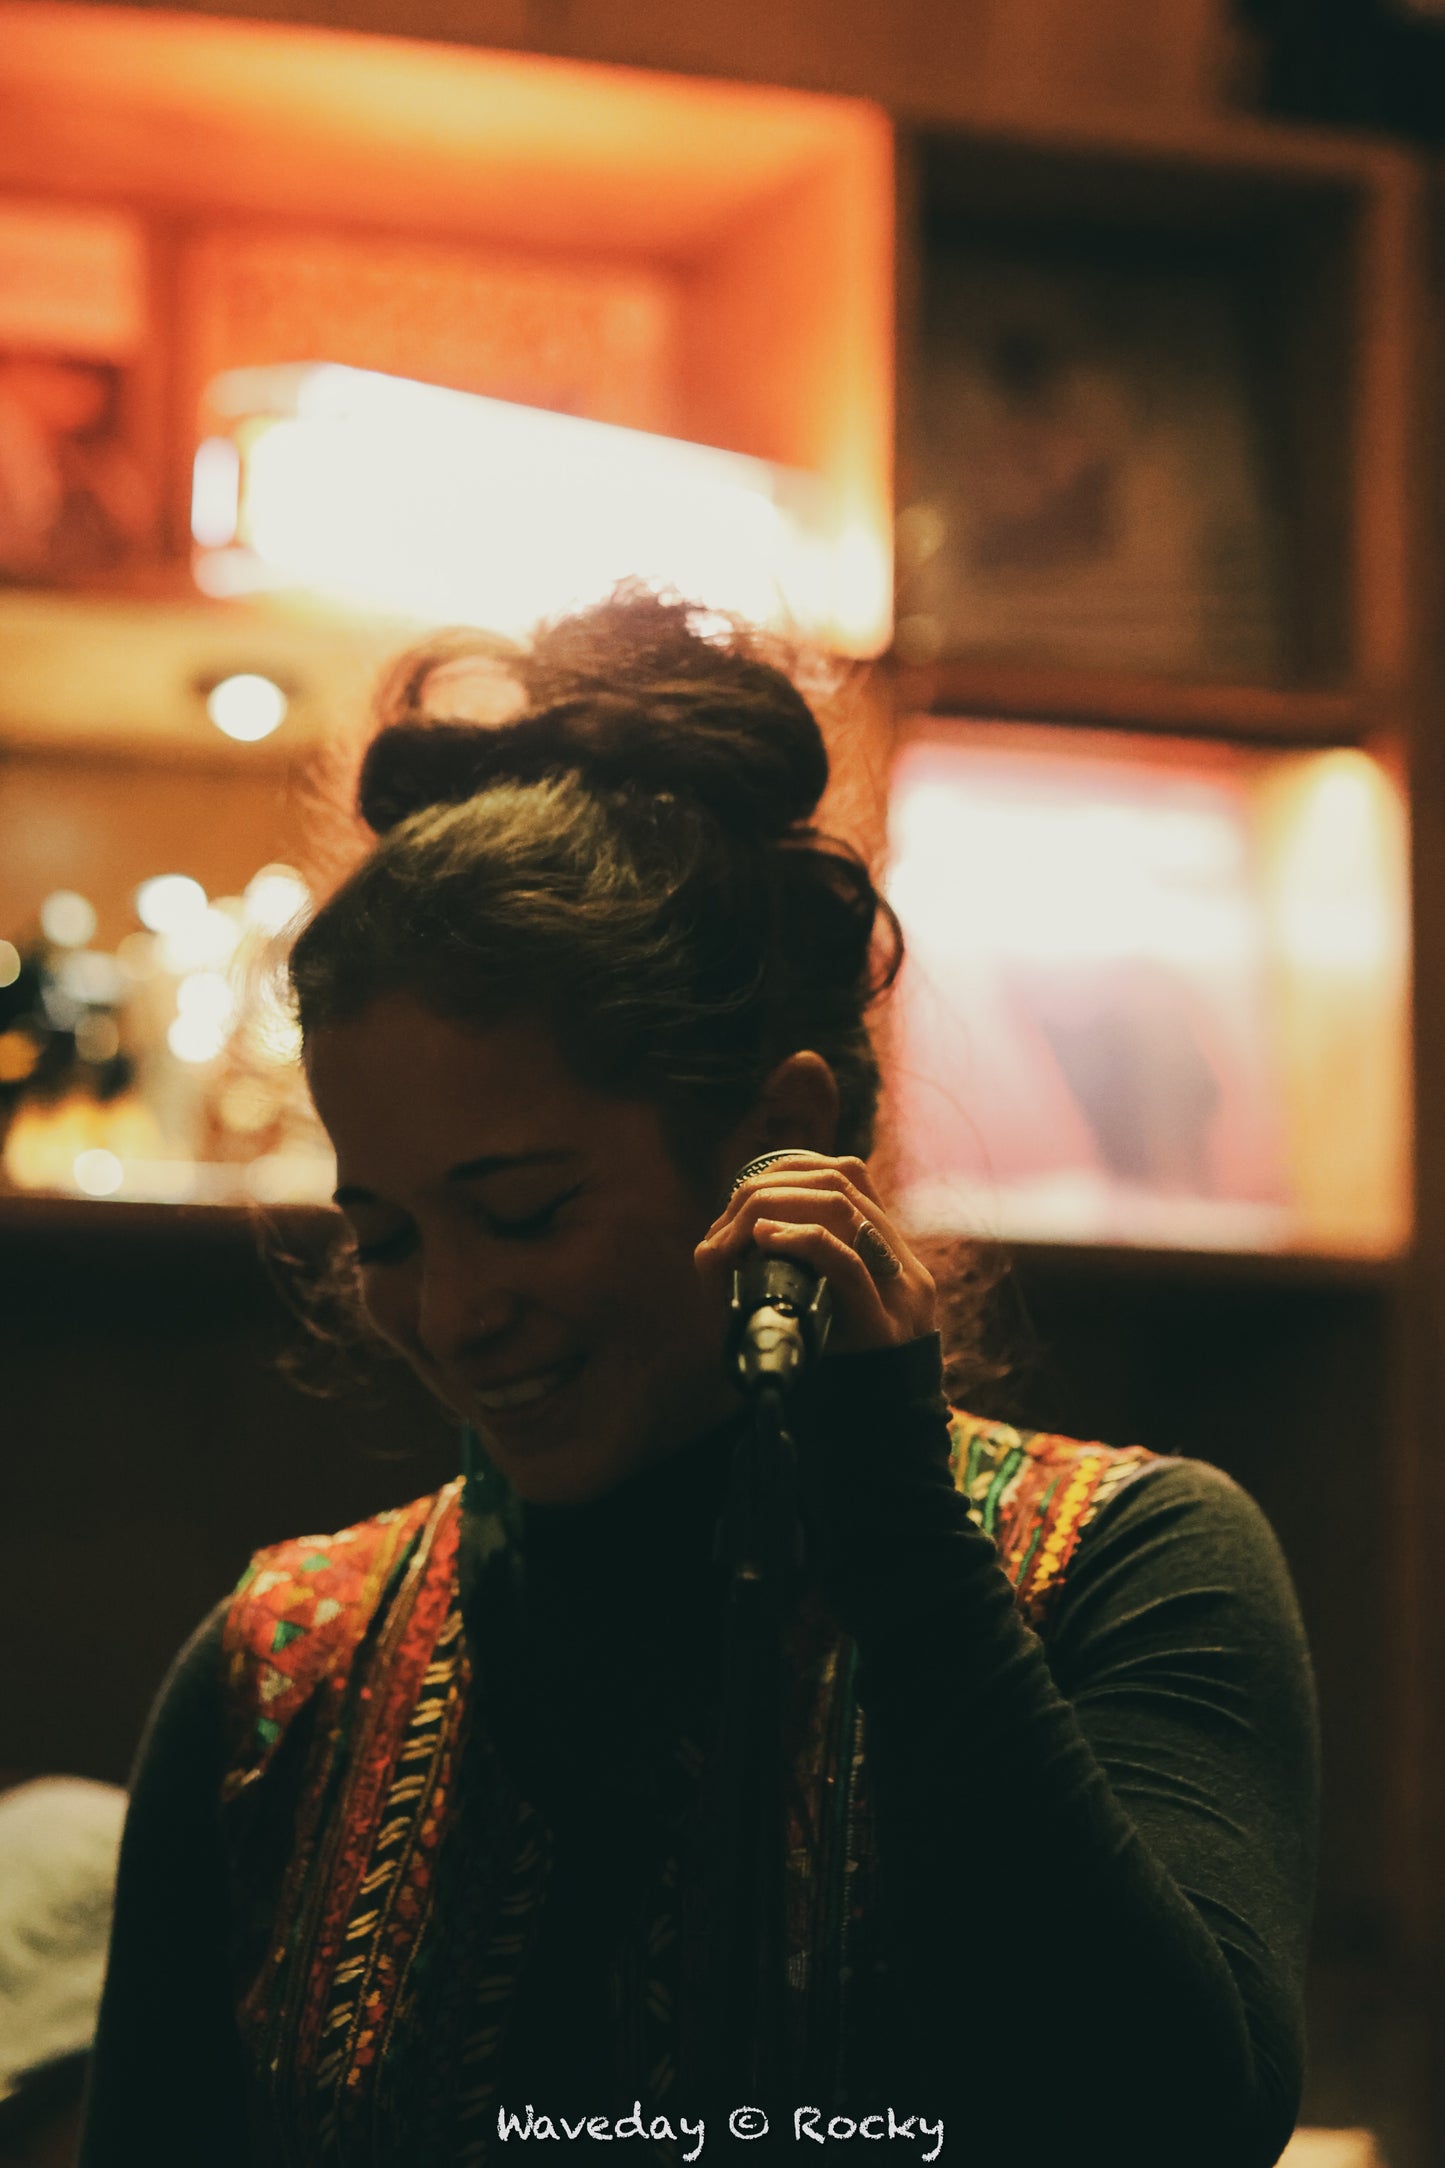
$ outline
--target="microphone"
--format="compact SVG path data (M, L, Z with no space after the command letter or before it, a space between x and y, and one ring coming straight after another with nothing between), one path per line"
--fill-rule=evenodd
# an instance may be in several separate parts
M788 1390L825 1349L833 1306L826 1279L805 1264L750 1248L734 1271L727 1345L728 1371L751 1397L767 1387L777 1393ZM791 1156L787 1150L775 1150L750 1160L734 1178L729 1194L773 1162Z

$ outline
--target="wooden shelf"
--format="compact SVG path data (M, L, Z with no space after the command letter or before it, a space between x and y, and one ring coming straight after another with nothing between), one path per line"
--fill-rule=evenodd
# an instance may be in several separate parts
M896 665L900 701L905 712L963 716L978 720L1009 719L1089 724L1289 745L1321 746L1356 743L1378 732L1392 704L1360 689L1323 690L1194 683L982 659L959 659L926 666Z
M294 1231L300 1238L318 1240L340 1216L328 1207L307 1205L181 1204L99 1200L56 1194L0 1192L0 1245L37 1238L147 1242L161 1236L168 1241L197 1239L206 1242L251 1241L261 1228Z
M196 593L187 566L172 565L167 580L139 593L134 581L67 592L20 589L0 594L0 751L46 756L57 754L256 772L284 770L299 756L355 738L367 720L372 686L383 665L416 634L413 626L260 600L216 601ZM214 727L205 711L204 688L226 674L250 670L271 677L287 691L290 706L276 734L258 743L235 744Z
M0 1195L0 1249L41 1238L83 1242L252 1243L262 1228L293 1235L306 1246L318 1246L339 1217L327 1207L298 1204L267 1206L142 1203L13 1192ZM1121 1245L1004 1241L980 1244L981 1249L1023 1268L1118 1279L1298 1288L1388 1287L1400 1277L1406 1260L1309 1253L1206 1251Z
M1406 1258L1355 1257L1321 1253L1206 1251L1120 1245L1090 1245L1021 1241L987 1246L1026 1274L1035 1272L1160 1285L1308 1291L1392 1288L1403 1277Z
M1177 291L1228 299L1238 357L1242 415L1247 400L1260 519L1237 530L1257 537L1264 579L1279 586L1267 635L1239 615L1241 651L1192 658L1183 614L1175 659L1146 611L1133 640L1128 583L1102 589L1119 615L1118 668L1099 626L1069 630L1090 591L1060 578L1057 623L1040 589L979 582L977 623L961 606L945 553L901 554L898 655L909 657L909 615L920 617L915 657L934 653L920 707L939 712L1082 721L1285 743L1346 744L1395 725L1404 710L1413 666L1401 507L1410 485L1411 282L1420 218L1420 179L1403 157L1380 146L1253 127L1168 137L1146 129L1023 128L918 128L905 139L901 269L900 506L941 516L955 539L964 517L953 437L941 426L925 363L959 266L977 281L971 324L1009 292L1057 292L1061 322L1083 291L1145 295L1154 281L1164 311ZM1248 643L1257 637L1278 650L1252 658ZM988 611L1019 618L1017 625L989 626Z

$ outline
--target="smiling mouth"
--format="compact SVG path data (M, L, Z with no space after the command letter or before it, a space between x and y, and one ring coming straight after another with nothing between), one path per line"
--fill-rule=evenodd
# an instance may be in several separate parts
M574 1379L580 1371L585 1358L577 1357L565 1364L522 1378L507 1386L485 1391L474 1387L472 1396L479 1407L490 1413L503 1413L537 1406Z

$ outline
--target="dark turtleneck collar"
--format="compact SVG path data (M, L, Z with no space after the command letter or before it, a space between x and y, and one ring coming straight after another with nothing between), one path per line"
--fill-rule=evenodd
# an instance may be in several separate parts
M715 1531L727 1495L733 1447L748 1419L743 1410L692 1438L663 1459L637 1472L595 1499L575 1504L536 1504L521 1500L489 1465L482 1480L470 1479L464 1498L465 1515L497 1514L531 1594L529 1602L573 1616L584 1610L600 1628L609 1623L653 1638L657 1628L716 1610L725 1591L725 1578L714 1562ZM464 1602L470 1575L464 1570Z

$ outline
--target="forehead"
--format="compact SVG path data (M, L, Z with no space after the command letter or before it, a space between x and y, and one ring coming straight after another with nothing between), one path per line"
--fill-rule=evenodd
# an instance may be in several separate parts
M600 1095L570 1075L551 1033L536 1020L513 1020L483 1029L438 1016L407 994L381 995L355 1019L319 1027L307 1044L306 1065L316 1106L337 1150L339 1180L387 1191L434 1182L454 1166L480 1156L558 1149L634 1157L660 1147L660 1128L651 1106Z

